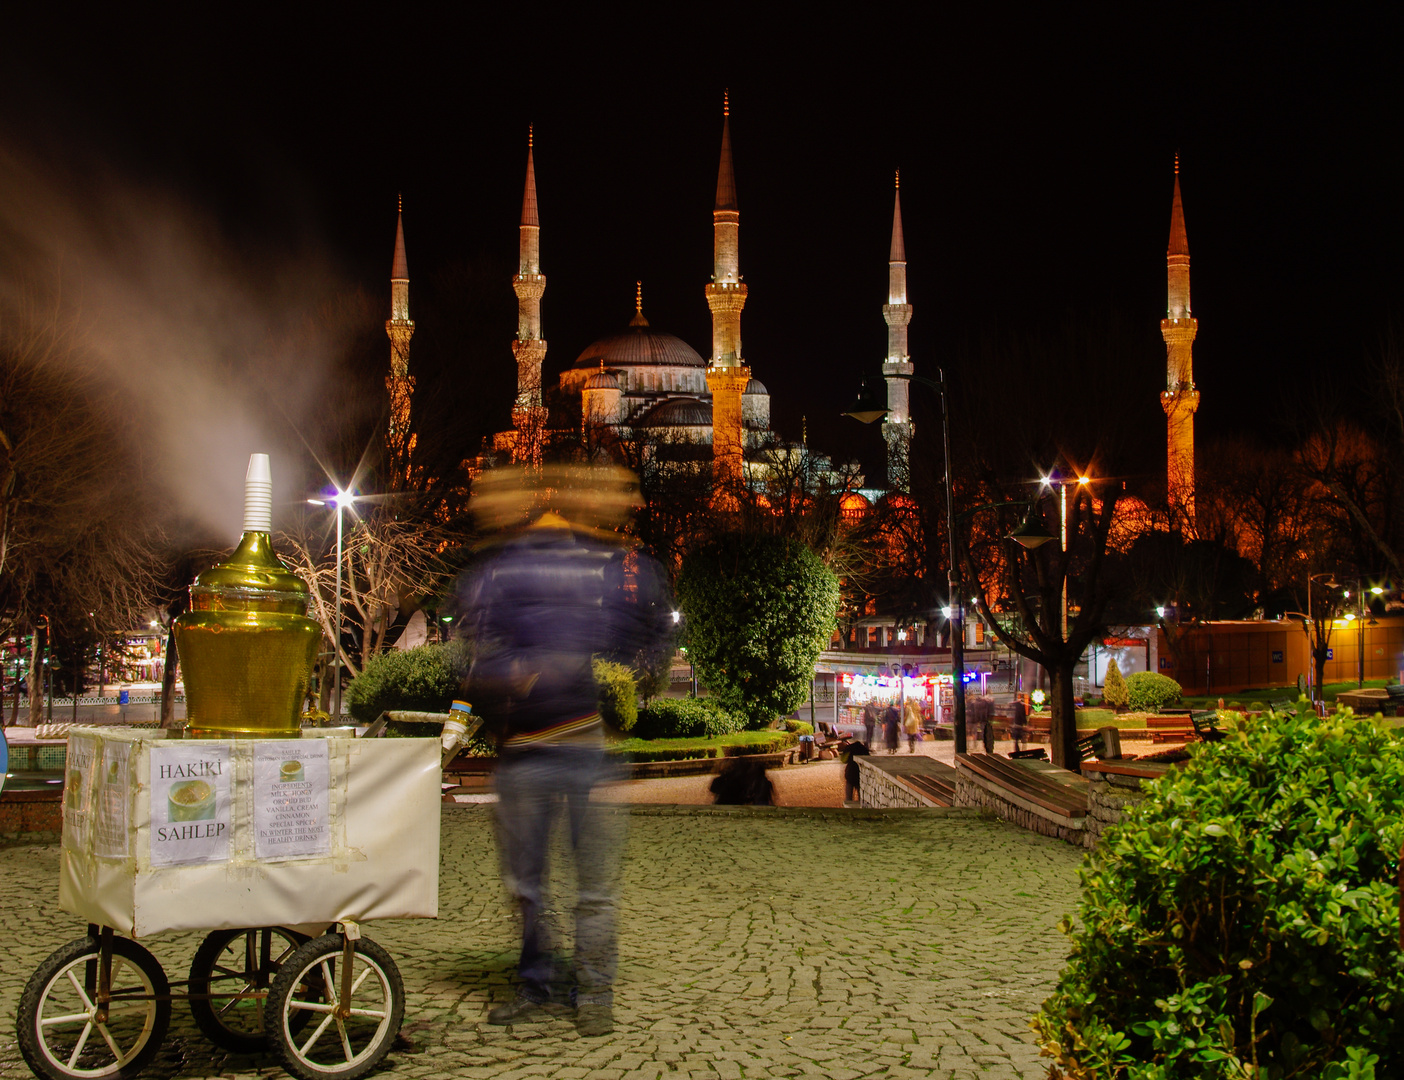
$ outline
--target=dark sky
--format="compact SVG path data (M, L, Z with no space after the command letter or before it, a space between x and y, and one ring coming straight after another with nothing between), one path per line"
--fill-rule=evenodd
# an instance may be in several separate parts
M0 47L0 133L27 153L76 171L99 168L196 206L224 240L275 264L316 254L345 286L387 295L396 192L404 192L413 314L429 357L420 382L443 400L483 404L475 379L504 425L510 404L513 266L527 123L536 124L549 376L631 316L634 279L643 278L648 318L707 354L711 329L705 301L723 86L730 86L741 222L741 267L751 292L742 325L747 360L772 392L774 424L792 439L807 415L811 442L836 452L873 451L877 435L837 416L886 351L883 317L893 169L902 168L915 365L927 375L965 339L992 325L1033 328L1072 309L1145 321L1152 348L1127 363L1164 371L1154 330L1163 312L1172 155L1179 149L1192 264L1200 435L1269 427L1283 388L1298 386L1314 367L1344 381L1399 308L1401 221L1399 26L1377 9L1317 8L1306 18L1258 5L1207 17L1175 4L1108 18L1100 8L995 6L989 16L934 7L843 6L840 20L797 5L766 16L758 6L585 10L568 24L533 4L514 22L477 4L448 17L384 5L370 19L339 10L230 7L191 23L191 6L160 13L70 5L16 12ZM480 341L446 342L443 285L430 305L442 328L435 342L422 296L461 263L503 274L487 323L466 321Z

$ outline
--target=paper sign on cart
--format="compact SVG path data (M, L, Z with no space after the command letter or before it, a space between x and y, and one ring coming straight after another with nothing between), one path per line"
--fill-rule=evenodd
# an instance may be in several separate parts
M254 797L255 857L261 861L329 855L331 849L329 769L329 742L325 739L262 741L255 744L254 765Z
M95 764L98 749L96 740L84 733L70 736L65 762L66 772L63 796L63 845L77 853L86 853L90 842Z
M113 858L125 858L131 855L128 828L128 810L130 802L129 772L131 743L103 741L95 783L94 810L94 852L98 857Z
M152 745L150 766L151 800L150 859L152 866L161 866L225 861L229 860L231 825L231 759L229 746L191 741L175 745Z

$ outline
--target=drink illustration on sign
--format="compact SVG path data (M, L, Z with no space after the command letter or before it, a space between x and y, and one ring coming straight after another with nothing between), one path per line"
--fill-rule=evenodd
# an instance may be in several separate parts
M151 751L151 806L150 859L153 866L225 861L229 859L231 823L230 777L231 771L230 748L219 743L154 746Z

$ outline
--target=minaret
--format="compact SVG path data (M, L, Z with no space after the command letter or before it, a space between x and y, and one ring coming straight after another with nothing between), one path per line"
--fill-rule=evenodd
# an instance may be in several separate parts
M1197 332L1197 320L1193 318L1190 297L1190 259L1180 191L1178 153L1175 158L1175 171L1171 223L1167 257L1168 308L1166 317L1161 322L1162 335L1167 347L1167 388L1161 395L1161 403L1167 417L1167 491L1172 524L1193 532L1195 516L1194 415L1200 399L1193 379L1192 348Z
M713 484L715 496L724 506L733 504L731 493L742 484L742 396L752 374L742 358L740 316L748 293L739 271L739 218L729 130L729 95L724 93L724 118L716 200L713 213L714 241L714 274L705 291L713 322L713 350L706 377L713 408Z
M392 306L391 317L386 324L386 331L391 343L391 366L386 379L390 408L389 429L387 439L391 468L396 483L402 485L408 481L416 438L409 430L412 397L415 381L408 371L410 342L416 325L409 317L408 304L409 281L404 236L401 196L397 210L397 225L391 276Z
M909 379L899 376L909 376L914 372L908 351L908 330L912 309L907 301L906 284L906 261L900 205L900 171L895 178L894 214L889 259L889 297L882 311L888 326L888 348L882 371L887 378L887 415L883 425L883 434L887 449L888 489L906 491L909 487L909 453L912 430L909 409Z
M533 158L533 129L529 126L526 174L520 226L519 253L519 270L513 279L513 288L518 298L519 316L517 337L512 344L518 372L518 389L513 411L513 425L516 432L513 454L514 461L537 465L541 460L543 435L547 411L543 406L541 369L548 345L541 335L541 300L547 280L540 270L539 239L540 232Z

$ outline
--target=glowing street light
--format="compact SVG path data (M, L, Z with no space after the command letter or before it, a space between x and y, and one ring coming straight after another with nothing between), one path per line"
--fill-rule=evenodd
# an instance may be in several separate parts
M342 570L343 548L343 510L353 505L357 498L356 494L338 489L330 499L307 498L309 504L322 506L335 505L337 513L336 565L335 588L335 639L333 643L334 661L334 714L339 724L341 717L342 691L342 665L341 660L342 638Z

